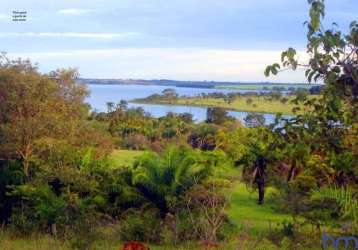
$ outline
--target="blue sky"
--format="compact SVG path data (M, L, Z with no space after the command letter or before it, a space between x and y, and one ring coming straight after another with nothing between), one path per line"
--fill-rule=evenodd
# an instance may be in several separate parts
M307 18L308 5L305 0L145 0L1 0L0 17L0 50L8 52L10 57L25 57L39 63L41 70L45 72L60 67L77 67L82 77L115 78L137 78L154 79L165 78L185 80L267 81L305 81L302 72L290 73L286 72L275 78L266 79L263 75L264 66L277 60L281 51L291 46L303 51L305 46L305 30L303 23ZM350 21L358 19L358 0L326 0L327 8L326 24L337 22L342 29L346 29ZM28 18L27 22L11 22L12 10L27 11ZM301 58L306 58L302 52Z

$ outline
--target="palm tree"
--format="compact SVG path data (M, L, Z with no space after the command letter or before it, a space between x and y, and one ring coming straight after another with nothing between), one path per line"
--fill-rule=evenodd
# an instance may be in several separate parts
M141 194L145 198L159 209L161 217L164 218L167 213L171 212L170 207L170 202L183 195L191 187L196 184L202 183L208 176L213 165L213 161L205 153L198 150L193 150L189 148L184 148L170 147L161 155L150 152L147 153L138 159L134 166L132 183Z
M110 113L112 112L114 107L114 103L112 102L107 102L106 104L107 108L107 112Z
M120 101L117 105L117 109L124 110L126 110L128 106L128 102L125 100L120 100Z

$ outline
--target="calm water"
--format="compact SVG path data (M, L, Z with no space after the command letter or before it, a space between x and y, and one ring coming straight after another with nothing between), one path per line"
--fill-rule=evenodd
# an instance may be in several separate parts
M153 94L160 93L165 89L169 87L165 86L147 85L149 86L141 85L87 85L91 92L90 96L87 100L93 109L100 111L106 111L107 109L106 103L109 102L117 103L121 100L129 101L138 98L143 98ZM202 121L206 119L206 108L202 107L189 106L169 105L139 104L133 103L129 103L128 107L143 107L144 110L152 115L152 116L157 117L165 116L168 112L181 113L185 113L185 112L193 114L194 121ZM194 96L204 93L222 92L226 94L236 92L250 92L243 90L229 90L198 88L194 88L170 87L176 90L179 95ZM248 113L246 112L228 111L229 114L242 121ZM264 114L267 123L272 123L275 117L273 114Z

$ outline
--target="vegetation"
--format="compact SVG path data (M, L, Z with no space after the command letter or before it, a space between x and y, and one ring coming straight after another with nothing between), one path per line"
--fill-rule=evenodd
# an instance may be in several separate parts
M132 166L136 159L144 153L144 151L126 150L120 149L116 149L118 150L115 150L110 154L110 158L113 162L113 166L119 166L117 167L127 166Z
M308 84L283 84L264 83L260 84L249 84L229 85L222 85L215 87L218 89L225 89L246 90L258 90L277 91L291 91L299 89L306 89L308 90L312 88L312 85ZM321 85L316 85L319 86Z
M214 107L218 107L230 110L250 112L267 113L278 113L287 114L291 115L296 113L293 110L299 106L303 109L303 106L299 104L294 104L295 96L284 97L277 99L272 98L267 95L257 95L255 92L255 95L237 96L239 97L230 98L225 96L213 97L200 96L196 97L180 97L173 99L169 100L161 97L161 95L152 96L144 99L139 99L133 100L133 102L140 103L170 104L181 105L195 106Z
M278 91L260 96L222 95L216 93L202 98L221 100L229 105L242 101L248 106L258 105L258 100L278 102L293 109L294 117L284 118L278 114L274 124L265 126L261 116L255 113L247 117L244 126L228 115L224 108L213 107L208 109L206 122L193 124L192 115L168 113L165 117L153 118L141 108L129 109L126 102L109 103L107 112L92 112L84 100L88 93L86 89L76 84L77 71L61 69L44 75L29 61L11 60L2 54L0 65L0 217L1 224L0 247L7 249L47 249L51 244L51 249L117 249L125 242L140 241L154 249L320 249L321 230L339 235L356 235L358 230L357 210L358 148L358 23L353 21L346 36L335 28L324 30L320 21L324 15L324 2L320 0L309 0L310 10L307 52L311 57L307 64L296 61L296 51L291 48L282 53L282 61L267 67L265 74L277 74L280 69L304 67L309 81L323 81L326 86L312 97L307 91L297 90L294 95L282 96ZM154 97L170 103L181 100L172 89L166 89L161 95Z

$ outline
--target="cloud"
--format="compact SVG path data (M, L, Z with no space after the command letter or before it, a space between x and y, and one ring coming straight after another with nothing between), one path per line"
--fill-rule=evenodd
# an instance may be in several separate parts
M52 38L83 38L104 39L119 39L126 38L139 35L139 34L135 32L115 33L97 33L75 32L22 32L24 33L18 32L3 32L5 33L0 33L0 37L30 37L47 38L45 37Z
M262 82L266 81L287 82L305 82L304 71L298 71L294 72L288 71L283 72L277 77L265 78L263 73L266 66L280 60L280 51L268 50L242 50L220 49L186 48L124 48L122 49L84 50L75 50L52 52L37 52L20 54L16 54L16 56L27 58L39 63L41 69L45 72L58 68L67 67L77 67L83 77L104 78L126 78L159 79L196 80L236 81L249 82L258 81ZM308 57L301 51L301 60L305 61Z
M94 10L88 9L75 9L72 8L68 9L62 9L56 12L59 14L66 15L84 15L89 13L93 11Z

